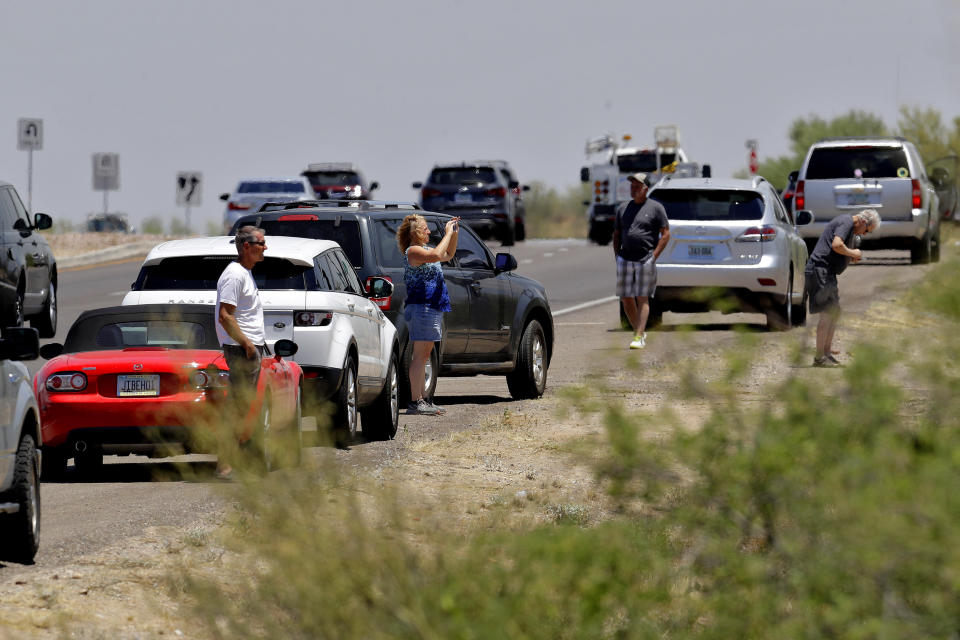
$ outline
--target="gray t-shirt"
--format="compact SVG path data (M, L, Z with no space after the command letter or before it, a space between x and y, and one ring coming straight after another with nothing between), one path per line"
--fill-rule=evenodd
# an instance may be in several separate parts
M617 206L614 230L620 232L620 243L619 254L623 259L633 261L644 261L654 249L659 241L661 230L669 227L665 210L662 204L648 197L641 206L631 200Z
M854 224L853 216L849 214L842 214L829 221L809 257L806 270L816 267L825 267L837 275L841 274L848 266L850 258L840 254L832 249L833 237L840 237L848 247L852 245Z

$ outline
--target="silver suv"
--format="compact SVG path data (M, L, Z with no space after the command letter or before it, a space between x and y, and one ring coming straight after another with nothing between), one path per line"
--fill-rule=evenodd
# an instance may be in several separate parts
M911 142L899 137L824 138L811 146L801 167L793 200L795 210L810 210L815 222L799 229L811 250L828 222L839 214L852 214L866 208L877 209L883 222L877 231L863 238L862 249L909 249L913 264L939 261L940 250L940 221L938 196L916 148Z
M39 336L36 329L9 327L4 329L0 343L0 541L0 559L31 563L38 549L40 530L40 498L39 485L40 463L40 431L39 412L27 368L19 361L37 359L39 352Z

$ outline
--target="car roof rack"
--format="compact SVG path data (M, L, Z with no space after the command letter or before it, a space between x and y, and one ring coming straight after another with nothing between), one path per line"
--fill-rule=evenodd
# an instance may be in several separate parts
M398 209L407 210L423 210L417 203L406 201L354 200L339 199L320 199L316 200L310 200L287 202L269 202L263 203L258 211L259 213L294 209L313 208L354 208L362 211Z

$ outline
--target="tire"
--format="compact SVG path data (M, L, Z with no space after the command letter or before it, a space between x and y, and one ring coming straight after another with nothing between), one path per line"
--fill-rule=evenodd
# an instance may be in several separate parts
M344 366L342 382L336 396L336 410L333 421L335 442L340 446L345 446L355 441L357 436L358 424L357 397L357 366L354 356L350 353Z
M16 453L13 485L0 501L10 501L19 504L19 512L2 516L0 528L3 537L2 554L5 559L31 565L39 547L41 505L40 501L39 478L40 471L37 462L35 441L31 435L25 434L21 439Z
M68 455L65 447L43 447L41 474L42 481L54 481L62 479L66 471Z
M278 468L278 446L276 434L272 428L272 406L270 397L265 397L258 418L256 430L253 437L254 468L261 473L268 473Z
M544 393L547 377L548 357L543 329L537 320L531 320L524 329L520 342L517 364L515 370L507 375L507 382L510 393L514 399L532 399L539 398Z
M926 264L931 261L932 245L931 235L928 231L921 240L917 241L910 249L911 259L911 264Z
M793 320L793 309L792 296L793 292L792 269L788 277L788 286L784 303L777 303L775 299L770 302L771 306L765 310L767 321L767 329L773 331L785 331L791 328Z
M525 241L526 237L525 228L525 224L522 220L516 224L515 233L515 237L516 241L520 242Z
M19 287L13 302L7 312L4 327L22 327L24 320L23 312L24 302L24 293Z
M515 243L515 232L514 228L509 226L502 230L499 236L502 246L513 246Z
M793 314L792 321L794 327L801 327L806 325L808 304L808 294L806 290L806 285L804 280L802 300L800 305L794 305L792 313Z
M932 241L931 254L931 262L936 263L940 261L940 244L941 237L940 228L938 225L936 233Z
M406 404L410 402L410 387L409 370L412 357L412 341L408 340L404 351L399 374L399 396L401 404ZM436 346L431 351L430 358L426 364L424 394L424 398L432 401L436 389L439 370L438 350Z
M387 374L382 391L371 405L363 410L361 414L364 437L368 440L389 440L394 438L398 429L400 400L399 378L396 355L392 354L390 359Z
M56 288L54 282L51 281L47 298L41 313L31 319L30 323L32 327L38 330L40 338L52 338L56 335L57 319L57 307Z

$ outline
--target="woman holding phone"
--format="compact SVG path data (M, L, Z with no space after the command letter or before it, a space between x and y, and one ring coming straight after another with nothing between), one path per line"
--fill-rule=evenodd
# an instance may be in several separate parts
M409 372L411 400L407 411L407 415L441 415L446 412L424 397L425 367L435 343L442 338L442 313L452 310L440 263L450 260L454 255L457 247L459 218L455 217L446 222L444 236L435 248L427 246L430 235L426 220L421 215L412 214L405 217L397 232L397 242L404 261L404 279L406 287L406 297L404 313L412 346L412 354Z

